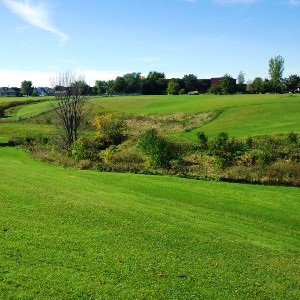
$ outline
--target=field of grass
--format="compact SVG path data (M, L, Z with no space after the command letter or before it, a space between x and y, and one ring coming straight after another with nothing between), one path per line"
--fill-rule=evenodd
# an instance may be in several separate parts
M300 192L299 188L260 186L197 181L177 178L128 174L102 173L59 168L47 165L29 158L28 154L16 148L0 147L0 298L5 299L248 299L299 299L299 253L299 206Z
M205 95L193 96L184 95L180 96L127 96L105 97L95 97L90 99L88 109L89 113L87 117L89 121L94 117L96 113L110 111L117 113L131 114L166 114L189 113L197 113L206 112L217 113L218 117L206 124L201 124L193 130L189 132L182 132L181 137L191 139L195 139L197 131L205 131L208 136L215 137L219 132L224 131L228 132L230 136L239 137L245 137L251 135L270 134L277 133L300 132L300 95L230 95L226 96L212 95ZM11 120L17 120L21 118L26 118L37 115L52 107L51 101L43 103L39 103L23 106L15 110ZM12 136L19 130L20 126L18 123L7 125L10 118L0 121L0 138ZM42 125L40 121L37 127L39 135L45 128L45 134L49 133L49 125ZM28 128L31 134L34 122L28 120L33 124L22 123L22 130L19 135ZM20 99L24 100L24 98L0 98L0 104ZM29 98L35 101L36 98Z
M7 115L6 121L10 121L14 120L17 121L17 120L30 118L53 109L54 105L54 101L44 101L42 102L36 103L28 105L24 105L9 109L7 112L6 117Z
M209 95L189 96L185 95L179 96L146 96L122 97L94 98L91 102L94 106L93 111L104 110L110 110L114 112L130 114L153 114L157 113L164 114L168 114L182 112L219 112L218 118L207 124L185 135L193 138L195 135L195 131L204 131L210 136L216 136L219 132L224 131L228 132L231 136L242 137L252 135L295 132L300 132L300 119L299 115L300 109L300 95L279 95L270 94L266 95L230 95L226 96L214 95Z

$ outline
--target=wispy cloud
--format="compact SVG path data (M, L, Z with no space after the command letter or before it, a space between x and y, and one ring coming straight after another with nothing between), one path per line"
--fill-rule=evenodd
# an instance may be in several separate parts
M140 59L142 61L146 63L153 63L158 61L159 59L158 57L154 57L150 56L148 57L144 57Z
M300 0L289 0L289 4L293 6L300 6Z
M52 23L49 14L49 10L40 2L35 4L30 0L0 0L15 14L29 24L41 29L55 34L60 37L61 41L65 41L69 39L69 36L55 27Z

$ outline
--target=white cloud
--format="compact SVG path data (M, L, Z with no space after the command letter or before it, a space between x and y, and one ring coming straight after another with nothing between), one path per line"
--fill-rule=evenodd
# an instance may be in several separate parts
M55 34L60 37L61 41L65 41L69 39L69 36L58 29L51 22L49 14L49 10L41 3L33 4L31 0L1 0L11 11L22 19L29 24L44 30Z

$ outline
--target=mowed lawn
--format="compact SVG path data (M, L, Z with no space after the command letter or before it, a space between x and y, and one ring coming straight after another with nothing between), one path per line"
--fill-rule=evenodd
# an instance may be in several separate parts
M102 173L59 168L33 160L27 154L16 148L1 147L0 155L0 299L299 299L299 253L299 209L300 189L274 186L258 186L189 180L165 176L151 176L128 174Z

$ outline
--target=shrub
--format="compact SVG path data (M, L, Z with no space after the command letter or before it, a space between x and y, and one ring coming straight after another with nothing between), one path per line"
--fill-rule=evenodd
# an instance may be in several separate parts
M298 143L298 139L296 134L292 131L292 132L289 133L287 138L289 142L293 144L297 144Z
M73 158L77 161L78 161L82 160L86 158L86 153L83 141L79 139L80 140L75 141L72 145L71 150L71 154L72 158Z
M155 167L169 168L171 160L179 158L182 153L180 146L173 142L169 141L165 138L159 135L156 129L149 129L141 136L138 142L138 146L142 151L143 153L147 155L150 163L152 165Z
M216 156L216 163L222 168L224 168L233 165L236 159L237 154L240 149L241 145L233 139L229 139L229 137L227 133L223 132L221 132L213 142L211 146L211 151L214 156Z
M94 127L95 125L96 131L96 136L104 140L104 142L109 144L116 145L120 144L126 138L126 134L125 134L127 127L125 122L122 118L115 116L111 114L106 114L99 116L101 115L96 116L93 122Z
M204 132L198 132L197 134L198 142L199 150L203 150L204 151L208 150L208 138L205 134Z
M117 151L117 147L113 145L111 145L111 146L107 148L101 152L101 156L103 160L105 163L109 163L110 162Z

